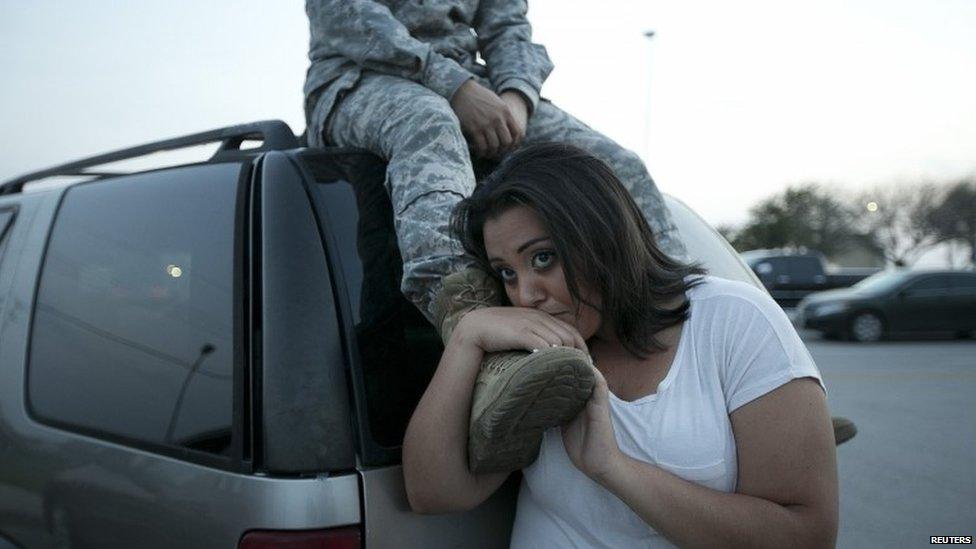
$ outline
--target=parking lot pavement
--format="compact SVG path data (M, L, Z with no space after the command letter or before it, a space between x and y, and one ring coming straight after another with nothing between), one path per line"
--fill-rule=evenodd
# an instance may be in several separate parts
M824 378L832 414L851 418L859 428L856 437L838 448L841 507L838 547L929 547L929 536L976 535L976 341L942 339L919 341L906 340L868 344L826 341L814 332L800 331Z

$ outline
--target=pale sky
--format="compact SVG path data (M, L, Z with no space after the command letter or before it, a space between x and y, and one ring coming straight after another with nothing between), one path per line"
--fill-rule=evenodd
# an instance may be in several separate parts
M971 0L665 1L632 0L532 0L529 13L537 42L545 45L556 67L543 89L544 96L645 158L661 189L683 199L712 223L742 222L750 205L792 183L820 180L842 191L891 182L951 178L976 172L976 2ZM265 118L282 118L299 134L304 126L301 89L307 64L308 27L302 1L46 1L0 0L0 131L4 145L0 160L0 179L93 154L193 132ZM657 33L651 42L642 35L648 29Z

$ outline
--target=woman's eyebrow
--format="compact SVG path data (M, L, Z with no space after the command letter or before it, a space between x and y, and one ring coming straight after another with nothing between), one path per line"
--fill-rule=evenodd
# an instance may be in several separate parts
M537 237L530 240L521 245L517 250L517 253L522 253L525 249L534 244L543 241L550 240L550 237L546 236L540 236L542 237Z
M517 249L517 253L521 253L527 248L532 245L542 241L551 240L551 238L547 236L542 236L531 239L523 244ZM488 257L488 262L501 262L504 260L497 257Z

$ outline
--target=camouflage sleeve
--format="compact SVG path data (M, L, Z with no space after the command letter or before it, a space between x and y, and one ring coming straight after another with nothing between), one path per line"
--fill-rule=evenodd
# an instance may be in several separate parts
M554 67L543 45L531 43L531 27L526 18L528 8L526 0L480 0L474 23L478 38L480 52L486 63L491 81L497 94L510 88L521 92L530 102L530 110L534 110L543 83Z
M421 84L449 100L460 85L475 76L455 61L434 51L431 45L413 38L403 24L397 20L386 6L370 0L306 0L306 11L309 18L313 44L317 42L323 46L309 55L324 56L339 55L353 61L362 68L386 74L406 78Z

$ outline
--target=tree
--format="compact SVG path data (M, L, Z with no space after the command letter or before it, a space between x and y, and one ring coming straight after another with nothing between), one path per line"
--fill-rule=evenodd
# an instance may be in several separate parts
M958 180L949 187L939 204L930 211L927 221L932 230L936 233L941 240L955 240L963 242L969 249L970 263L976 267L976 176Z
M864 210L860 217L860 224L866 234L870 234L888 261L898 266L910 265L925 251L942 240L932 225L932 212L939 202L940 188L931 183L908 184L879 186L858 196L858 202Z
M856 227L856 213L851 207L837 200L826 190L813 182L788 188L782 193L766 199L750 209L750 220L735 234L734 245L740 251L762 248L804 247L818 250L828 256L845 250L861 238Z

